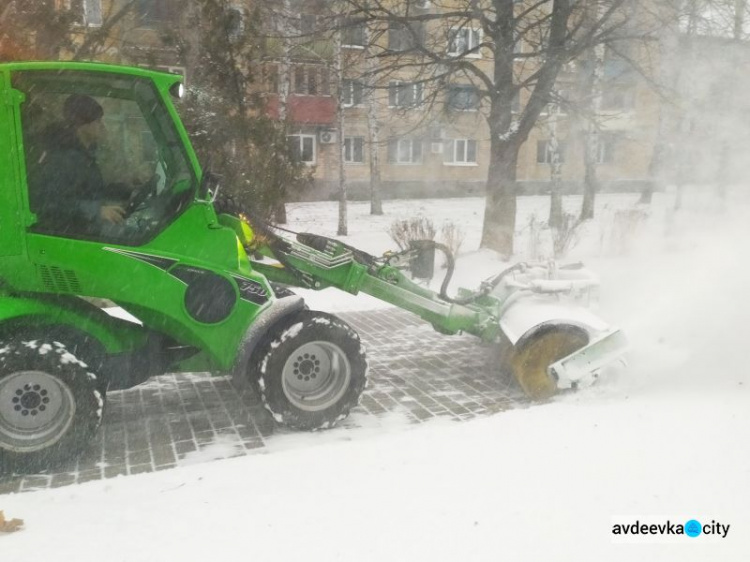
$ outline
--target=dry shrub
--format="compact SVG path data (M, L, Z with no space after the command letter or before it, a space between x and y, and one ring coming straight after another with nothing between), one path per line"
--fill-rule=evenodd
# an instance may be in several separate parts
M450 221L443 224L441 228L441 237L442 241L450 250L454 257L457 257L465 238L465 232L457 225Z
M389 235L402 251L409 249L409 242L415 240L434 240L436 234L436 230L431 220L422 216L409 219L403 219L395 221L391 224L389 231Z
M543 236L543 230L547 227L546 223L539 220L535 214L531 214L527 225L524 230L528 230L527 241L527 259L533 262L541 259L545 256Z
M552 229L553 252L556 259L564 257L576 244L579 240L579 226L583 223L575 215L568 213L563 213L561 220L561 224L556 228Z
M625 255L629 253L633 242L636 238L638 233L643 227L648 217L648 213L645 209L636 208L632 209L624 209L616 211L613 218L611 236L610 242L611 246L610 250L616 255Z

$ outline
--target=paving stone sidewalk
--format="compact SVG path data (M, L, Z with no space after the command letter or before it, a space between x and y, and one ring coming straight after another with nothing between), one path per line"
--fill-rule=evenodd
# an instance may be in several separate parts
M87 453L71 465L62 467L53 474L0 477L0 494L61 486L106 478L170 469L186 464L267 451L267 446L290 431L277 427L252 391L238 394L228 378L197 373L160 376L131 390L110 393L102 427L95 442ZM497 358L493 349L472 336L443 336L417 317L401 310L389 309L341 314L360 334L366 346L370 365L370 382L360 404L335 432L350 432L353 439L359 430L387 425L387 430L440 417L460 421L492 414L523 403L524 399L514 383L497 374Z

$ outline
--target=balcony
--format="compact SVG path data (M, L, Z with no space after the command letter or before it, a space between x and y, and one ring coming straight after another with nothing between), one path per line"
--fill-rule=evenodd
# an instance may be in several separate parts
M331 125L335 122L336 108L336 104L333 96L321 96L299 95L291 94L288 99L288 108L289 118L292 123L298 124L321 125ZM266 114L273 119L279 119L279 99L278 95L270 95L267 99Z

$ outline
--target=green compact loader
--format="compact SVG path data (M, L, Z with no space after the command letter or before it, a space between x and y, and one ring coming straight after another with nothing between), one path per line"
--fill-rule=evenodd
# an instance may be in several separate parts
M40 470L80 453L100 426L107 392L133 387L158 374L201 370L231 377L255 390L278 423L310 431L333 426L356 405L366 385L367 361L358 334L335 315L309 310L289 286L317 290L332 287L354 294L364 292L417 314L443 334L469 333L501 347L503 368L510 369L530 398L545 399L559 390L587 386L608 363L623 356L625 338L572 299L596 286L596 279L581 267L518 264L484 282L476 291L460 290L452 298L446 293L454 261L445 247L430 241L415 241L408 250L375 257L334 239L306 233L291 236L252 215L252 201L243 210L220 191L217 177L201 168L173 103L183 92L181 77L139 68L89 63L36 62L0 64L0 473ZM64 195L71 159L54 155L50 132L67 120L82 123L101 116L109 138L97 155L103 181L128 195L115 221L71 213L73 199ZM431 272L436 250L448 253L449 271L438 294L411 280L404 270L411 268L423 276ZM87 100L83 116L70 111L71 100ZM146 179L129 189L126 179L139 174ZM126 314L115 314L101 303L115 303Z

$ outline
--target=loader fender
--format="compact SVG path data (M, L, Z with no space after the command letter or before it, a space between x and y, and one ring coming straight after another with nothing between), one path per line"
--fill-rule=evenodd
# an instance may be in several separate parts
M608 330L609 326L589 310L581 306L559 302L551 302L547 299L535 297L528 297L516 301L506 308L500 318L500 327L507 338L515 346L520 346L537 332L550 326L560 325L583 330L591 338Z
M304 300L300 296L293 295L275 300L272 304L259 313L242 338L236 360L232 370L232 382L237 389L245 390L248 386L247 367L249 359L263 338L276 323L288 316L303 310L305 306Z
M146 340L146 332L139 326L112 317L97 307L81 299L64 296L29 296L0 294L0 334L6 330L13 332L28 327L39 327L47 325L68 326L75 331L88 334L97 340L108 354L115 354L130 351L140 346Z

